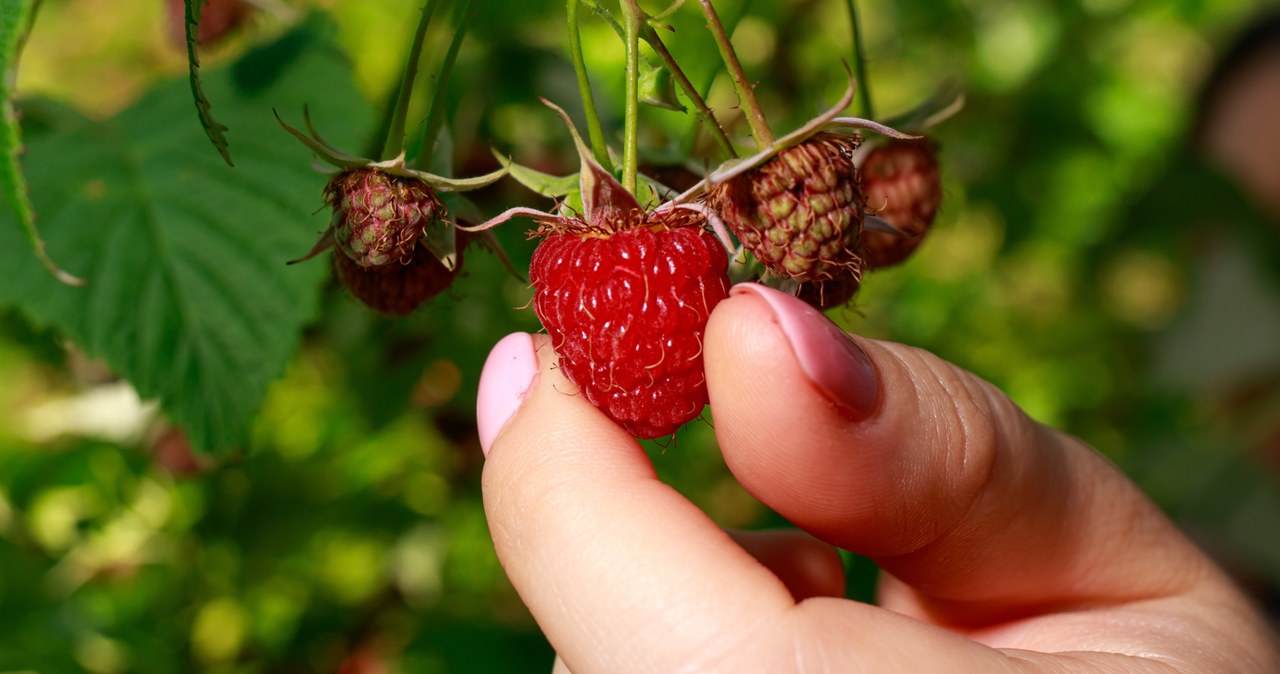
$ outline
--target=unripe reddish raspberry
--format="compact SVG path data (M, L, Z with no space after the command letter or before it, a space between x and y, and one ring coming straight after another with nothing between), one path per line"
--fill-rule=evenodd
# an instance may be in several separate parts
M415 246L412 256L405 263L398 262L373 268L362 267L341 251L334 251L334 268L339 281L356 298L379 313L390 316L405 316L411 314L417 307L448 289L459 273L463 262L463 250L467 241L459 236L455 267L451 271L422 245Z
M862 253L868 269L884 267L900 263L912 254L932 226L942 199L942 189L936 149L928 140L906 140L890 139L867 154L862 164L862 184L868 206L878 216L908 236L879 231L865 231L862 236Z
M843 270L833 278L816 281L809 281L800 283L797 293L798 298L821 310L826 310L847 304L856 294L860 288L862 276L862 270L860 266L855 266Z
M308 134L275 116L283 129L309 149L315 158L340 169L325 186L324 198L332 213L330 224L306 255L288 262L294 264L308 260L335 246L334 269L341 282L362 302L387 315L405 315L449 286L461 267L461 252L466 243L435 191L459 192L487 187L508 173L505 167L489 174L470 178L448 178L419 170L409 163L403 150L396 152L390 148L403 147L402 138L388 137L387 150L396 157L381 161L349 155L326 143L307 119ZM495 239L485 242L511 268ZM401 97L396 117L402 116L409 97ZM404 82L405 91L411 90L411 81Z
M202 7L197 37L198 44L211 45L220 41L244 23L252 13L253 5L245 0L207 0ZM167 0L170 40L175 46L186 47L186 3L182 0Z
M707 202L721 217L747 250L777 277L808 281L836 278L846 269L858 266L864 202L852 153L859 143L856 137L827 133L821 133L779 152L765 163L714 186L708 191Z
M376 167L365 167L343 170L334 176L325 188L325 199L333 210L332 221L334 240L338 248L360 267L372 268L409 263L415 255L415 245L426 228L435 224L444 213L443 204L429 185L415 177L390 174Z

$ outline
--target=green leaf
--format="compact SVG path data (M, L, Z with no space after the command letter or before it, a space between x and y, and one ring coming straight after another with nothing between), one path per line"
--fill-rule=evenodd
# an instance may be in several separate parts
M639 187L637 198L643 203L649 203L656 200L658 202L670 200L678 195L677 191L656 179L641 173L637 175Z
M225 133L228 127L213 118L210 103L203 89L199 75L198 39L201 10L208 0L185 0L185 26L190 90L196 106L199 120L208 138L228 165L233 165L229 150L229 144Z
M544 98L540 101L559 115L569 131L579 155L580 165L579 177L582 219L595 227L618 221L628 216L630 212L642 210L634 195L630 192L610 173L597 162L568 115L563 109Z
M311 170L309 152L279 130L271 109L300 109L308 102L320 118L344 120L333 142L355 146L371 121L370 111L352 85L347 63L320 35L315 21L281 37L295 48L279 50L279 42L250 54L231 69L209 72L204 80L209 92L227 103L227 118L238 127L238 167L233 171L204 150L202 133L193 125L172 123L186 114L189 94L182 79L163 84L111 120L46 132L31 141L26 155L33 199L40 212L51 252L86 272L90 286L73 290L55 282L18 249L16 228L0 227L0 305L17 305L37 324L51 326L129 379L144 398L158 398L167 415L186 428L194 444L206 450L224 450L242 441L270 381L279 376L298 345L301 329L316 310L319 280L328 274L327 264L285 265L285 261L310 247L329 222L318 210L325 177Z
M457 239L455 227L445 223L438 223L434 226L427 227L418 241L447 269L452 271L458 265Z
M684 112L685 108L679 102L676 95L674 84L670 70L663 63L654 64L642 59L640 67L639 93L641 102L651 106L674 111Z
M410 169L398 170L391 170L392 173L401 173L413 176L427 183L440 192L454 192L475 190L491 185L507 175L507 169L504 167L490 173L468 178L452 178Z
M83 285L82 280L59 269L48 255L35 223L35 212L30 202L27 184L18 158L22 150L20 129L12 102L13 94L11 83L16 79L17 63L25 32L31 23L33 3L29 0L0 2L0 189L30 247L46 269L62 282L71 285Z
M471 0L464 0L456 10L457 18L455 23L451 40L435 80L430 105L421 133L422 139L422 151L420 159L428 162L434 157L433 143L439 136L438 131L444 127L445 113L445 102L450 76L473 15Z
M562 176L557 176L549 174L518 164L499 153L493 153L514 179L522 185L542 196L553 198L563 198L580 193L580 179L578 173Z

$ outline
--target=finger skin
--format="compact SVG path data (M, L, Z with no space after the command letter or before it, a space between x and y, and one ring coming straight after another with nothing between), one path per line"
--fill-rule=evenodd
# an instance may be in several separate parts
M792 529L778 530L754 531L729 530L729 534L733 540L781 580L796 601L817 597L844 597L845 579L843 563L835 549L804 532Z
M1057 611L1205 594L1227 608L1216 615L1265 653L1266 636L1251 609L1230 584L1123 475L1080 441L1033 422L994 387L926 352L896 344L854 339L874 366L880 392L874 411L859 418L831 399L832 386L816 387L792 351L795 338L780 327L789 320L793 332L801 321L778 317L778 311L799 311L765 292L735 287L735 293L712 313L706 336L706 368L718 439L728 467L749 492L797 525L833 545L872 557L897 580L885 586L883 602L897 610L956 629L972 631Z
M558 666L575 674L692 671L723 672L817 670L818 663L829 660L827 671L927 671L940 660L958 664L950 672L998 672L1006 659L999 652L877 608L817 596L797 603L786 584L680 494L658 481L646 454L636 442L583 399L561 375L545 336L536 337L541 370L514 416L500 427L489 449L482 478L484 504L496 552L508 576L562 661ZM831 634L831 616L807 608L824 600L867 610L840 622L847 627L880 614L877 625L858 625L843 635ZM888 638L909 624L909 642ZM817 635L838 636L833 642L817 641ZM911 663L897 670L882 663Z
M1164 593L1194 581L1204 570L1203 559L1125 479L1083 445L1031 421L992 386L922 351L864 339L857 342L874 362L882 397L872 417L852 422L818 394L799 370L768 308L755 296L739 295L712 318L707 335L708 380L721 448L729 467L749 491L795 523L835 545L877 558L896 576L931 597L942 601L1027 606L1046 601L1092 600ZM792 407L808 408L807 414L794 414Z
M536 336L541 375L516 414L495 438L481 477L485 507L496 550L507 574L562 659L574 672L634 671L635 662L652 658L655 671L673 671L689 663L717 661L721 655L714 645L732 637L726 631L758 631L795 604L785 586L691 503L657 479L646 454L637 442L583 399L555 366L555 357L546 336Z
M560 374L545 336L529 342L530 359L538 362L533 381L512 382L487 368L481 382L505 382L517 395L481 396L482 400L519 400L512 417L479 410L492 434L482 481L485 507L496 551L508 575L562 661L562 671L591 672L752 671L893 672L1114 672L1170 671L1147 654L1177 653L1178 643L1221 658L1213 668L1186 671L1280 672L1258 664L1266 653L1256 647L1257 624L1241 617L1231 598L1208 587L1198 602L1178 596L1121 612L1115 610L1048 614L1009 624L1006 634L950 631L927 623L927 611L908 616L865 604L819 596L797 602L786 584L682 496L658 481L643 448L589 404ZM1112 652L1047 655L989 648L965 635L1007 648L1064 643ZM794 412L807 418L809 432L826 432L831 406L812 408L796 397ZM760 439L805 461L804 452L767 434ZM786 370L777 370L778 386L788 386ZM1054 642L1054 628L1073 637ZM1078 621L1074 625L1051 622L1065 617ZM717 430L727 431L717 408ZM1199 640L1176 640L1183 631ZM844 513L841 500L829 505ZM857 501L856 491L841 498ZM524 358L497 359L518 364Z

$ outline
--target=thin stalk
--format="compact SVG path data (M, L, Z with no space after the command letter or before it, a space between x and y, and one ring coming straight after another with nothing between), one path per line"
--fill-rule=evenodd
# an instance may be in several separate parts
M567 0L567 9L570 52L587 126L588 134L593 155L598 163L610 172L612 167L602 126L594 101L590 83L585 64L581 42L577 15L579 0Z
M625 94L623 166L622 183L625 189L633 195L637 194L638 170L639 57L639 38L645 18L636 0L621 0L624 17L626 69Z
M581 0L582 4L586 5L594 13L608 24L620 38L625 39L625 31L608 9L599 4L596 0Z
M421 17L416 30L400 85L394 114L386 136L383 140L381 158L385 159L397 157L403 152L404 142L405 121L426 32L433 14L439 3L435 0L428 0L427 4L421 11Z
M714 113L707 104L704 96L690 81L660 38L651 21L647 19L642 27L641 38L649 44L675 78L678 84L699 111L698 118L709 123L717 142L728 158L737 157L736 152ZM626 40L625 30L607 9L594 0L579 0L613 28L621 39ZM677 2L663 12L664 16L678 8L681 2ZM571 35L571 41L577 36Z
M652 25L647 23L644 25L645 39L659 56L675 78L677 83L698 110L699 116L710 127L714 139L728 158L737 158L737 153L719 121L698 89L693 85L667 48Z
M738 58L730 40L710 0L699 0L709 28L717 43L723 60L729 70L754 138L759 148L771 146L775 139L752 87Z
M858 92L862 116L867 119L874 119L874 109L870 92L865 55L863 48L860 26L854 0L846 0L852 35L855 76L857 81Z
M23 51L33 29L35 22L43 3L43 0L33 0L30 7L26 22L19 36L11 70L17 73L17 60Z
M419 169L427 170L431 163L439 130L443 122L447 84L472 16L472 0L464 0L458 11L457 23L449 46L440 68L427 116L424 122L421 147L416 163Z
M734 30L743 17L749 13L753 0L744 0L739 7L737 13L726 24L730 33ZM708 97L718 75L718 71L710 71L698 90L704 100ZM692 154L696 140L695 133L690 133L684 139L682 146L687 154Z

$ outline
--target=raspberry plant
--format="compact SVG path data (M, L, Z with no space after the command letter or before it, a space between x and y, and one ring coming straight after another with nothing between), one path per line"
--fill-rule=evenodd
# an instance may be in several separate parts
M312 15L278 37L290 50L251 49L233 66L201 75L202 89L219 105L221 121L246 140L233 170L209 146L204 132L193 119L190 82L169 80L111 118L100 120L32 106L25 117L40 130L26 139L23 166L33 205L52 258L85 279L85 287L72 287L53 280L12 235L16 228L0 227L1 304L19 306L32 323L52 329L130 381L143 399L158 399L166 416L186 430L200 449L224 453L244 443L249 425L273 380L279 377L298 348L304 326L312 322L319 307L318 285L328 271L322 267L285 267L286 259L308 249L323 225L308 218L318 205L316 179L305 152L276 125L269 109L310 109L320 117L347 120L332 132L333 142L355 145L375 117L354 87L342 58L324 47L330 27L321 15ZM310 83L328 81L328 96L318 98Z
M641 279L688 312L693 323L655 321L648 306L618 309L607 321L640 342L671 346L672 353L573 336L591 333L573 320L550 319L552 286L584 288L588 280L548 268L548 255L533 256L534 308L563 351L567 371L594 402L639 437L662 436L700 415L706 398L699 355L702 325L731 280L762 279L827 308L847 302L856 293L867 264L863 238L908 251L902 241L927 231L927 223L891 223L875 216L879 208L902 210L902 204L869 204L857 167L861 146L909 136L870 119L840 116L853 98L853 84L835 106L792 132L775 139L712 3L699 2L750 124L756 147L744 152L663 40L664 20L680 7L650 16L633 0L619 4L621 21L595 0L582 3L617 31L626 65L621 152L616 154L598 116L578 35L578 2L568 2L568 39L590 142L575 137L581 169L575 176L551 177L501 155L501 168L472 179L427 171L438 164L437 140L448 137L442 96L472 14L469 1L460 3L416 142L406 142L409 111L430 22L442 0L427 1L420 14L399 84L371 159L338 148L353 141L348 135L325 140L311 121L341 119L346 130L363 117L342 107L356 98L340 91L292 91L263 105L239 102L224 73L207 76L200 72L201 16L213 17L204 41L222 40L249 16L245 4L186 0L182 23L189 63L188 86L201 127L231 172L194 176L191 169L213 170L206 156L190 163L187 173L140 173L148 194L173 195L175 212L200 213L199 226L175 249L145 215L98 230L96 240L66 224L86 217L37 193L37 204L66 260L99 268L134 270L120 279L108 276L85 293L53 288L51 301L29 309L35 320L53 324L133 381L142 395L159 397L166 413L207 450L237 445L269 381L278 375L314 305L292 300L323 269L366 307L388 316L409 317L461 277L462 244L478 242L515 272L488 227L517 215L533 216L545 244L571 239L594 246L597 238L656 251L673 273L662 281L641 269ZM261 110L275 109L280 126L331 171L320 198L330 209L329 223L297 263L334 249L332 264L273 269L252 261L278 258L306 227L257 228L233 208L275 195L300 168L283 168L276 158L298 155L257 143L233 164L230 139L236 130L262 128ZM691 106L691 116L712 138L721 164L683 194L641 173L641 104L683 111L675 86ZM477 224L487 209L456 194L489 187L508 173L526 186L561 201L552 214L519 206L458 237L459 218ZM45 255L16 169L17 127L7 123L9 196L43 265L65 281L73 281ZM83 318L91 298L95 306L140 307L133 332L144 348L99 332ZM30 15L14 11L5 16L6 56L11 67ZM49 151L37 141L39 156L27 174L44 180L45 171L60 171L72 179L93 160L70 167L44 163ZM136 110L139 131L156 125L147 117L160 107L150 101ZM671 406L680 409L669 420L643 427L636 424ZM280 41L285 47L320 30L315 25ZM308 208L287 207L277 219L294 222ZM148 353L170 353L173 367L161 368ZM256 335L254 349L241 348L233 335ZM305 131L283 120L302 108ZM207 405L192 390L220 390ZM190 138L173 136L173 147L192 148ZM269 307L240 320L241 307ZM106 189L109 198L119 199L130 190ZM643 373L619 385L617 373ZM81 173L91 193L100 180ZM641 229L658 238L641 246ZM123 263L143 250L156 256ZM116 250L120 266L103 265ZM588 311L578 320L585 325L597 319ZM733 263L719 270L722 253ZM290 188L292 200L308 190Z
M534 308L550 335L567 377L581 388L586 398L638 438L659 438L698 416L706 402L705 377L701 370L701 337L711 308L727 294L726 270L718 268L721 250L707 248L713 228L726 248L734 250L730 229L742 246L734 258L755 259L765 268L765 279L780 283L810 303L825 308L847 302L858 289L865 260L862 245L864 221L890 240L913 235L868 213L853 155L863 140L860 135L839 135L840 130L865 129L899 141L914 138L869 119L838 116L853 100L854 82L837 105L781 139L775 139L716 11L709 0L699 3L732 78L756 142L756 152L742 160L706 101L692 85L655 30L661 20L648 16L635 0L621 0L622 22L596 3L591 6L617 29L626 57L625 119L620 183L604 167L611 162L577 40L576 0L569 0L570 45L592 146L588 148L564 113L554 106L573 134L581 165L577 185L506 162L514 177L544 195L572 199L580 214L567 204L554 216L519 206L475 228L480 232L521 215L538 221L543 240L533 258ZM684 91L730 160L681 195L651 179L647 184L654 196L671 199L649 210L638 203L638 121L642 37L661 58L649 67L665 67ZM664 241L695 232L692 256L676 245L666 254ZM679 322L667 317L668 305L692 311ZM675 96L650 96L659 107L671 107Z
M84 14L94 2L24 0L0 8L5 101L0 238L0 560L7 617L0 671L89 671L521 671L552 656L501 579L479 511L471 394L488 346L508 331L545 329L567 353L568 324L539 324L571 284L552 289L534 259L604 241L539 225L538 218L584 219L579 154L539 94L562 104L575 119L591 157L617 184L627 184L626 19L616 1L476 3L472 24L454 49L459 1L210 0L251 14L214 42L197 39L213 23L181 2L112 3L111 13ZM929 161L896 173L875 169L874 153L900 142L867 128L817 129L851 142L863 200L859 268L838 266L821 282L769 273L710 206L708 184L772 145L758 142L697 1L670 13L646 0L636 38L635 186L625 194L662 225L625 228L614 235L643 250L725 251L731 280L760 279L826 308L845 326L930 349L997 382L1039 419L1073 428L1126 464L1146 452L1161 469L1156 497L1177 504L1176 465L1197 465L1194 494L1214 478L1258 514L1254 474L1228 472L1221 452L1165 453L1165 446L1225 447L1186 425L1204 409L1181 399L1142 403L1141 356L1177 306L1180 268L1134 242L1134 227L1176 249L1179 235L1221 237L1232 191L1184 157L1139 218L1124 207L1156 177L1188 77L1140 69L1110 51L1134 35L1168 35L1165 57L1137 62L1167 68L1203 51L1175 37L1210 38L1251 3L1170 8L1153 0L1136 0L1118 14L1003 3L973 5L911 3L871 16L867 61L849 55L844 2L715 2L750 83L779 138L842 97L845 55L856 77L847 112L926 141L951 175L945 192L933 192ZM532 212L491 230L530 281L512 279L485 241L454 227L429 227L394 264L363 268L337 246L292 267L335 222L324 187L349 167L331 166L274 122L272 110L307 137L378 165L399 156L385 146L420 8L435 8L404 126L405 167L443 177L478 176L506 167L512 177L467 193L434 190L447 221L471 228L515 205ZM654 468L719 521L747 527L771 523L770 515L729 492L707 426L693 417ZM30 430L52 410L133 391L160 408L110 409L135 435L99 435L87 413L64 419L60 434ZM895 112L945 70L974 83L973 112L937 126L956 98L944 92L908 115L882 116L869 106L872 83L882 111ZM1231 507L1198 498L1183 508L1206 518L1200 530L1247 531L1209 519ZM1039 44L1022 71L992 26ZM905 207L891 196L913 185L943 197L930 223L930 199ZM452 271L422 243L456 235ZM673 298L698 297L680 316L701 321L702 294L670 284ZM874 252L882 240L910 255L888 269ZM172 47L164 7L180 6L180 46ZM643 355L644 365L671 361L690 341ZM613 413L637 436L666 432L627 421L625 411ZM49 272L52 265L87 282L68 288ZM433 149L424 152L426 120L439 117ZM680 278L713 284L691 261ZM541 310L530 282L549 289ZM222 138L233 169L209 141ZM696 367L671 380L697 383ZM455 50L454 75L440 74Z

